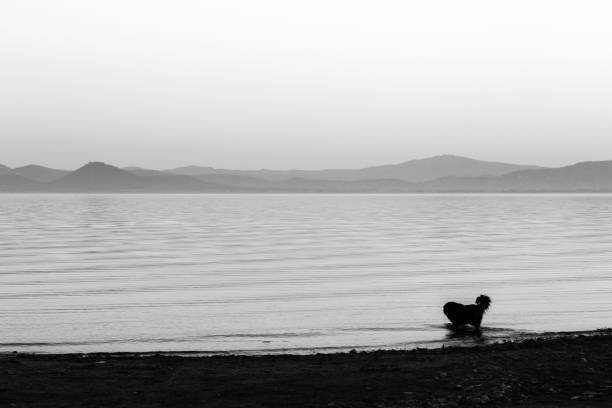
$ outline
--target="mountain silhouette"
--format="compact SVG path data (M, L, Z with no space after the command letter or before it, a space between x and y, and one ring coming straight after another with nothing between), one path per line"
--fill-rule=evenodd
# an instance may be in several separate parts
M260 191L266 191L270 192L282 190L282 186L279 185L279 183L264 179L249 176L229 174L205 174L199 175L190 176L205 182L210 183L223 185L239 189L244 189Z
M177 168L166 170L166 172L177 174L195 176L193 175L214 174L219 174L230 173L234 170L217 170L212 167L204 166L197 166L192 165L188 166L180 167Z
M53 190L62 191L87 191L113 192L130 191L138 188L140 184L139 177L131 173L113 166L100 162L90 162L84 166L51 183L50 186Z
M525 190L546 191L612 191L612 161L591 161L577 163L572 165L554 169L543 169L536 171L525 171L515 172L504 176L501 181L501 185L508 185L515 189Z
M0 164L0 176L10 174L12 174L12 170L7 166Z
M460 156L442 155L423 159L412 160L398 164L376 166L360 169L296 170L238 170L216 169L211 167L189 166L172 169L167 172L186 175L227 174L247 176L273 181L280 181L294 178L300 179L347 181L353 181L373 179L392 179L410 182L420 182L433 180L447 176L465 177L470 176L498 176L516 171L530 169L537 169L537 166L521 165L477 160Z
M345 170L353 173L343 179L318 179L293 175L296 171L278 171L271 177L255 177L250 174L270 175L271 170L239 171L235 174L208 167L189 166L179 171L188 172L209 172L204 174L186 175L170 172L131 167L123 169L100 162L92 162L56 180L45 182L42 177L51 177L61 171L33 165L11 170L5 166L0 167L0 192L62 192L121 193L125 192L142 193L180 193L235 192L338 193L396 193L475 192L612 192L612 161L584 162L558 168L529 168L507 173L503 172L516 166L502 163L475 161L454 156L438 156L430 159L406 162L400 165L380 166L357 170ZM417 169L431 177L435 174L457 173L430 180L416 182L398 178L420 178L411 173ZM481 171L504 173L497 175L460 176L456 174L477 173ZM330 175L332 171L323 170L319 172L306 171L307 174ZM378 174L385 174L396 172L397 177L373 177ZM360 173L362 178L353 180ZM279 178L281 174L286 178Z
M420 182L433 180L447 176L463 177L484 176L499 176L520 170L537 169L537 166L521 165L477 160L465 157L450 155L442 155L423 159L413 160L398 164L369 167L358 171L355 179L378 178L395 179L412 182Z
M0 175L0 192L33 192L40 191L43 187L40 183L26 178L17 174L5 173Z
M37 165L30 164L32 165L28 165L12 169L13 173L20 175L34 181L43 182L48 182L60 179L61 178L69 173L69 171L63 170L59 170Z
M171 173L158 170L147 169L139 167L123 167L122 170L124 170L136 175L141 176L168 176L166 175L172 174Z
M152 192L170 193L175 192L231 192L236 190L230 187L202 181L192 177L164 173L153 176L141 176L114 166L99 162L91 162L84 166L51 183L47 183L44 187L47 191L68 192L113 192L117 193L128 192L141 192L145 193Z
M421 189L425 191L450 192L458 192L462 191L469 192L605 192L612 191L612 161L599 161L597 162L583 162L559 168L550 168L534 170L524 170L511 173L498 177L444 177L421 185Z

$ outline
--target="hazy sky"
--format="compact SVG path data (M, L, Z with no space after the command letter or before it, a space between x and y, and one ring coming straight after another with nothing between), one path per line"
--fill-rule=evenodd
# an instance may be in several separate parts
M34 163L71 169L93 159L115 164L162 168L194 163L229 168L305 168L360 167L448 153L493 160L550 165L561 165L584 160L612 159L612 0L414 1L348 1L117 0L1 0L0 5L0 162L12 166Z

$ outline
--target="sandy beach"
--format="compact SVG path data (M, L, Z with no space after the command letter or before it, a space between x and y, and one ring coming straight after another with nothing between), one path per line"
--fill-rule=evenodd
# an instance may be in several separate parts
M405 407L502 406L585 406L606 407L612 405L612 332L608 329L584 335L569 334L554 338L541 338L476 347L340 353L299 356L291 355L191 357L155 354L66 354L62 355L6 353L0 357L0 406L13 407L349 407Z

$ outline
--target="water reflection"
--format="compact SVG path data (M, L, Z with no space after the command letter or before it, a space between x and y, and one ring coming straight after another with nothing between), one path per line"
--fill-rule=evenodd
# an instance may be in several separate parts
M480 328L476 328L471 326L465 325L461 325L457 326L449 323L445 326L448 331L445 337L446 340L460 340L464 342L485 343L486 339L485 335L482 333L487 330L484 327Z

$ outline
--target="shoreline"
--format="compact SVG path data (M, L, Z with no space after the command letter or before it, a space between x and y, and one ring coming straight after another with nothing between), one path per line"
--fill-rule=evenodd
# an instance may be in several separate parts
M271 356L288 355L305 356L321 354L330 355L354 352L365 353L391 351L435 350L449 348L468 348L488 346L503 343L520 343L531 339L548 340L558 338L571 338L581 336L593 336L605 334L612 334L612 328L603 328L591 330L534 332L524 331L514 331L514 335L499 336L487 335L488 330L497 331L504 329L483 327L482 336L478 337L471 327L451 330L451 324L445 324L449 333L444 339L425 341L411 341L399 344L381 345L362 345L342 346L253 349L213 350L161 350L139 351L72 351L62 352L50 351L4 350L0 349L0 357L8 355L88 356L137 357L166 356L191 357L240 356Z
M187 356L145 353L37 354L8 352L0 354L0 406L35 407L67 406L194 407L364 407L461 406L612 406L612 329L604 329L588 332L573 332L551 337L541 336L520 341L463 347L403 350L352 351L343 353L299 355L292 354Z

